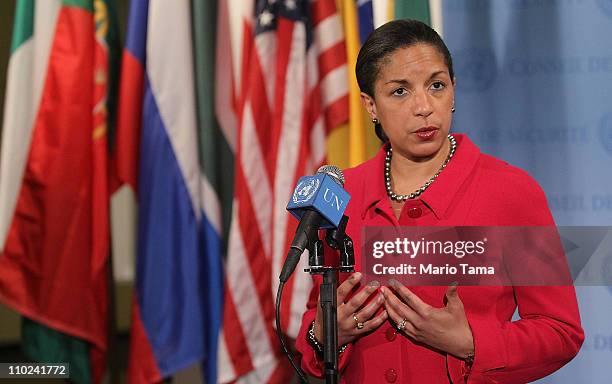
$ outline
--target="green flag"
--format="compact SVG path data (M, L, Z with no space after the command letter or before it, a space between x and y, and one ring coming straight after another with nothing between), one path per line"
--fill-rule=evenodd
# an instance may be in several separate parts
M79 383L100 382L105 369L108 332L108 237L107 139L109 108L110 50L107 37L117 37L110 0L17 0L4 110L0 189L0 300L23 315L22 342L24 352L34 361L70 364L71 381Z
M405 19L403 18L415 19L423 22L429 24L431 23L429 4L429 0L395 0L395 18L398 19Z

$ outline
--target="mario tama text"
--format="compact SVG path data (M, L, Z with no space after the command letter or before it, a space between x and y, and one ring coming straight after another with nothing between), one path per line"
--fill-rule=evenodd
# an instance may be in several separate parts
M460 274L465 275L495 275L495 267L491 266L476 266L465 263L461 263L456 266L452 266L448 264L441 266L435 265L431 263L418 263L417 265L407 264L402 264L398 266L387 266L381 263L373 265L372 269L373 275L456 275Z

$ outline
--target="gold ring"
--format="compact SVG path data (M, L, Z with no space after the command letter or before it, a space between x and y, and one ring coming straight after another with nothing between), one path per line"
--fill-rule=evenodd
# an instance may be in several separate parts
M364 328L364 323L359 321L359 320L356 316L356 314L353 314L353 318L356 324L356 329L360 330Z
M401 331L406 327L407 319L403 318L405 319L402 319L400 323L397 325L397 329L400 331Z

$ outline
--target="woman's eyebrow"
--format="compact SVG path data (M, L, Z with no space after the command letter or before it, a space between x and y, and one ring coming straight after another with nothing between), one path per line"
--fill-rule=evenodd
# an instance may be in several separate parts
M392 79L385 82L385 84L396 83L402 85L409 85L410 83L408 80L404 79Z
M443 70L438 70L440 71L437 71L431 74L430 79L431 79L438 76L439 75L444 74L447 72Z
M409 80L405 79L391 79L387 81L386 80L385 84L389 84L394 83L402 85L410 85L411 83ZM447 72L443 70L439 70L432 73L429 78L430 79L434 78L442 74L446 73Z

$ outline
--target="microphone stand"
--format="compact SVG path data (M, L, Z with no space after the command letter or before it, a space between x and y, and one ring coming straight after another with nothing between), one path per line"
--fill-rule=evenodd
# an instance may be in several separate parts
M338 339L337 316L337 272L354 272L354 252L352 239L345 232L348 217L344 215L338 228L326 231L326 240L329 246L340 251L340 260L339 267L325 266L323 241L318 239L309 250L309 268L304 270L312 275L317 274L323 275L323 283L320 288L320 301L323 314L323 323L324 377L327 384L338 384Z

